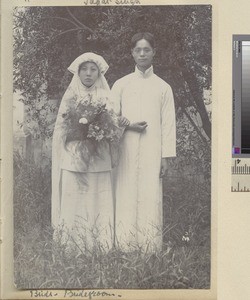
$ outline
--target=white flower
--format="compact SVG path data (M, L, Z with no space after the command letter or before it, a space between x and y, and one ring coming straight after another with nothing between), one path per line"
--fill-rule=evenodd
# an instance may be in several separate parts
M89 121L85 118L81 118L79 121L79 123L83 124L87 124L88 122Z

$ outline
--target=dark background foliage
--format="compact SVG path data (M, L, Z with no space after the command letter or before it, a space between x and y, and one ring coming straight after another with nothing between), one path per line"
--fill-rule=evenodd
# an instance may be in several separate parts
M206 135L211 139L211 125L205 107L203 99L203 89L210 89L211 82L211 6L195 6L169 6L103 7L32 7L14 11L14 88L22 91L25 103L30 106L32 102L39 101L45 92L48 98L60 99L70 81L71 75L66 69L74 59L82 53L90 51L99 53L106 59L110 67L107 76L108 81L112 87L115 80L131 72L134 68L134 63L131 56L130 41L133 34L139 31L149 31L155 35L157 52L154 64L155 72L172 86L175 96L176 106L186 113L186 108L192 106L200 115Z

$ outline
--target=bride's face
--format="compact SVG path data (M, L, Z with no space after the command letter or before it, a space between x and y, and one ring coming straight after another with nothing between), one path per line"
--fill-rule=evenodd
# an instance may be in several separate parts
M80 64L79 72L79 76L81 81L85 86L90 87L95 83L99 76L99 70L96 64L92 62L86 62L81 65Z

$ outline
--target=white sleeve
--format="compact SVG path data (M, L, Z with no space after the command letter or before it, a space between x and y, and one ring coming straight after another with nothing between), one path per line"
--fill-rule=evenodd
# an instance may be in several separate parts
M163 92L162 98L161 117L161 123L162 145L162 158L167 157L172 157L176 156L176 119L175 112L174 99L172 90L170 86L169 85L167 89L164 94Z
M119 81L116 81L113 86L111 90L111 104L114 110L117 115L121 115L122 113L121 99L122 97L122 89L120 84Z

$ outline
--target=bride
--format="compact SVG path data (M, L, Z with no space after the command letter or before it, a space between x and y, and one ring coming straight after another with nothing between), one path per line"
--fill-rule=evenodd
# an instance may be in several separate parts
M101 98L104 106L108 105L110 89L104 76L108 68L106 61L99 55L92 53L84 53L74 60L68 69L73 74L73 78L66 91L62 99L58 113L55 127L53 135L52 153L52 224L55 230L54 237L62 228L69 241L77 243L89 248L97 246L107 250L113 246L114 238L114 209L112 193L112 183L111 178L112 164L109 143L105 141L98 143L94 152L89 151L89 156L85 155L86 145L86 139L82 140L73 130L70 135L68 128L70 124L65 116L75 110L83 99L89 99L91 105L98 102ZM87 118L81 118L73 117L76 124L81 125L83 132L87 132L92 121Z

